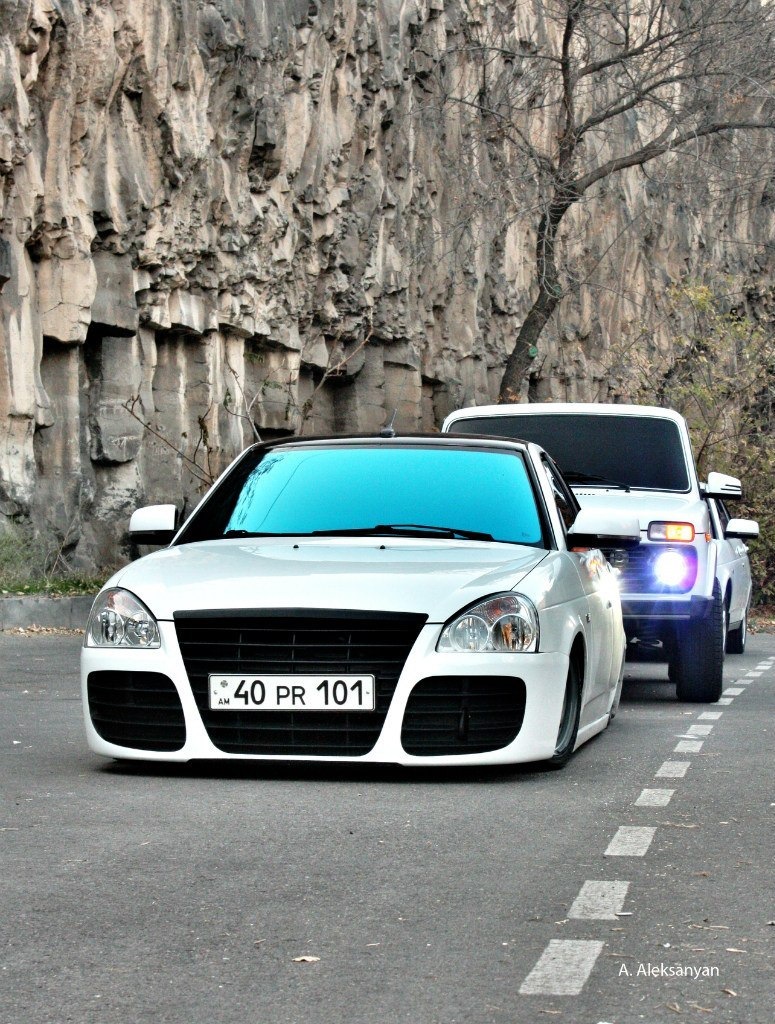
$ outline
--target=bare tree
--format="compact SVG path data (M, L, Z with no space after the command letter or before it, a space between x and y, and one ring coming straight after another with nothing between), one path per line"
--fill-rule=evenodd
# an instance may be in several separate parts
M536 342L564 294L558 256L565 216L600 183L622 171L675 154L698 152L714 136L759 137L775 128L775 5L769 0L501 0L489 6L462 0L460 30L468 61L477 67L477 77L450 74L446 68L437 79L443 104L459 104L483 128L489 150L500 144L505 151L503 184L516 204L528 189L539 198L534 210L536 295L522 323L505 368L498 401L516 401L536 351Z

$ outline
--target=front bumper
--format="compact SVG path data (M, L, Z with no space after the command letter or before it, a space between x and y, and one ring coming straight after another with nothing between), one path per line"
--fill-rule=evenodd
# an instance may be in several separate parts
M195 759L289 760L434 765L506 764L548 759L553 755L561 717L568 669L568 656L558 653L513 655L495 654L441 654L435 651L440 625L424 625L403 667L376 742L368 752L354 757L288 753L276 754L229 753L218 747L208 732L196 702L182 658L173 622L161 621L159 625L163 642L158 650L127 650L83 648L81 663L82 691L86 732L90 748L98 754L112 758L183 762ZM513 677L515 687L525 685L524 715L515 738L505 746L483 752L420 756L407 753L402 744L402 728L410 695L420 681L442 677L466 677L475 690L477 677ZM182 743L177 749L153 750L107 741L94 725L89 701L89 675L96 673L156 673L170 680L178 698L184 724Z
M684 621L696 621L704 619L710 614L713 602L711 598L694 595L689 595L679 598L674 597L662 598L653 596L647 597L631 597L624 595L622 599L622 610L626 629L636 621L652 622L656 620L665 622Z

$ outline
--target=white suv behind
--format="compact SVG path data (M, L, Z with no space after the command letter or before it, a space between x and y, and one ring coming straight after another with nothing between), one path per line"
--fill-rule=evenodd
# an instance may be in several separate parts
M745 541L758 536L758 524L751 520L730 518L723 501L741 496L740 482L733 477L711 472L706 483L699 483L685 418L673 410L647 406L555 403L485 406L465 409L449 414L442 427L444 432L515 437L538 443L554 458L581 504L640 519L640 546L630 550L605 550L610 562L619 571L625 629L632 649L646 649L668 661L670 678L676 683L678 699L695 702L715 702L721 694L724 651L743 652L751 593L751 577Z

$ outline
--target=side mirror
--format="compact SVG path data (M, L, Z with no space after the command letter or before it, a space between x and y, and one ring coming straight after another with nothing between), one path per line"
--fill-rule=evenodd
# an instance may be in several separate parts
M582 508L568 532L567 541L569 547L589 548L612 547L624 548L637 547L640 542L640 526L637 518L617 515L593 508Z
M132 541L139 544L160 545L169 544L175 535L177 527L177 509L175 505L170 504L145 506L136 510L131 517L129 527L129 536Z
M742 488L740 480L731 476L715 472L708 473L708 480L704 487L704 493L705 497L722 499L738 498L742 497Z
M751 540L758 538L760 533L758 522L750 519L734 518L729 520L724 532L725 537L734 539Z

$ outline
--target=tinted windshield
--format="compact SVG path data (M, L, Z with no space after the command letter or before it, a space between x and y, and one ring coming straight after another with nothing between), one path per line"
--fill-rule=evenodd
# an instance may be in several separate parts
M674 421L655 417L577 414L543 414L537 415L509 415L462 419L452 425L451 432L457 433L502 435L538 443L551 455L571 484L583 483L658 490L685 491L691 488L678 426Z
M416 536L465 536L531 545L543 545L541 521L524 461L519 453L436 447L354 446L259 449L242 460L187 526L179 542L248 535L374 534Z

